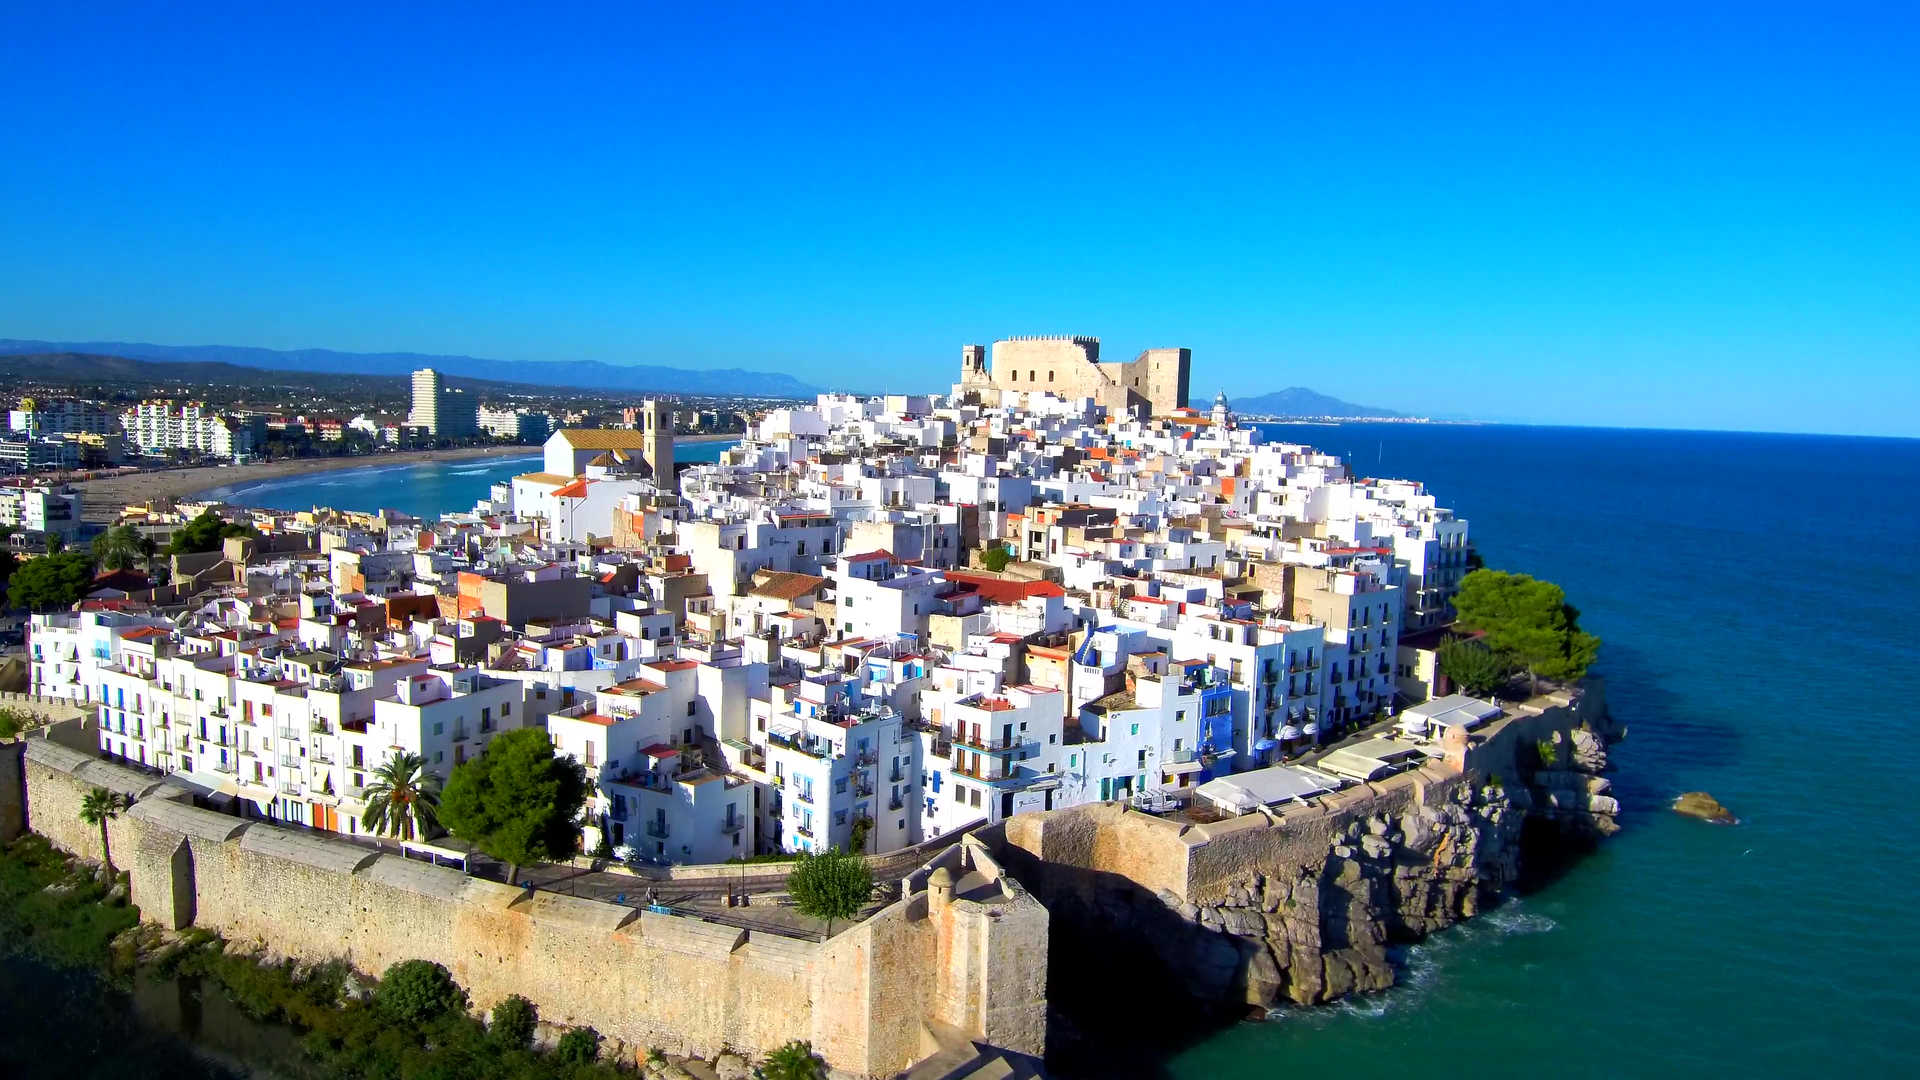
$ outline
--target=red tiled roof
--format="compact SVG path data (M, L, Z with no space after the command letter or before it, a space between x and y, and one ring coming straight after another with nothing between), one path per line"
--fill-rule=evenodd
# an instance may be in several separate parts
M846 557L849 563L859 563L885 559L890 560L894 559L892 553L884 549L880 549L875 551Z

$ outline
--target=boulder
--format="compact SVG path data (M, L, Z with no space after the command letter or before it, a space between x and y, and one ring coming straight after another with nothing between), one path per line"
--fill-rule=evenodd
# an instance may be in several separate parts
M714 1060L713 1069L719 1080L749 1080L753 1072L746 1059L737 1054L723 1053Z
M1717 824L1738 824L1738 818L1729 810L1708 793L1700 791L1682 793L1674 800L1673 809L1677 812Z

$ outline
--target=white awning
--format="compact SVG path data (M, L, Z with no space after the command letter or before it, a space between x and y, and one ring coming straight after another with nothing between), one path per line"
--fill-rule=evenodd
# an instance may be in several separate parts
M1200 771L1203 767L1199 761L1189 761L1169 764L1162 767L1164 772L1177 775Z

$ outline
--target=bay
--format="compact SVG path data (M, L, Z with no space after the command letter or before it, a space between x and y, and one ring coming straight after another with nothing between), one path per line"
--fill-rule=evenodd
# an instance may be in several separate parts
M201 492L198 497L249 506L304 510L316 507L363 511L393 508L430 521L448 513L470 511L478 501L488 498L493 485L541 468L541 451L537 447L510 456L391 465L374 464L253 482L226 485ZM677 462L714 462L737 441L678 442L674 456Z

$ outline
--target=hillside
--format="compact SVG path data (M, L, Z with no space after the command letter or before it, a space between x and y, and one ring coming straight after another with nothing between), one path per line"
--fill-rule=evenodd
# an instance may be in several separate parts
M650 365L618 365L589 361L558 363L515 362L472 357L410 353L353 353L319 349L285 351L241 346L173 346L123 342L54 342L0 338L0 353L30 354L67 353L113 356L166 364L220 364L242 368L314 375L384 376L405 377L418 368L431 367L475 381L612 391L737 395L747 392L769 397L805 398L817 393L816 388L786 374L731 369L697 370Z
M6 346L32 343L0 342L0 379L19 380L33 385L77 390L186 391L230 386L249 390L284 389L335 395L361 396L369 392L403 396L410 392L410 380L404 376L367 376L271 370L220 362L159 363L121 356L68 351L11 353ZM548 391L545 387L452 377L449 384L481 393L490 391L524 396Z
M1285 417L1331 417L1389 419L1404 418L1406 414L1376 407L1353 404L1303 387L1293 387L1266 394L1232 399L1232 407L1237 414Z

